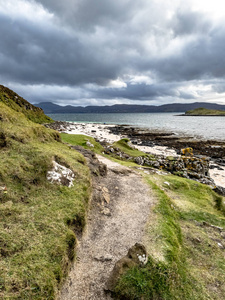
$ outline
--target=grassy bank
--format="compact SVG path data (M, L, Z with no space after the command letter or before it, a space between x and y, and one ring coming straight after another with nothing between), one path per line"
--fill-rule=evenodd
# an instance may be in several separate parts
M224 237L225 220L223 203L224 199L213 192L209 187L187 179L169 175L144 175L158 201L154 209L154 217L149 221L146 240L148 245L149 261L145 268L135 268L130 270L126 275L122 277L117 286L116 291L117 297L121 299L188 299L222 299L225 292L224 282L225 278Z
M36 107L17 94L13 91L6 87L2 85L0 85L0 103L3 103L14 111L22 113L25 117L34 122L39 124L48 123L54 122L50 117L46 116L41 108Z
M90 191L90 180L89 171L85 163L83 156L61 143L60 136L56 132L34 123L22 112L17 112L0 101L0 149L1 153L0 160L0 242L0 299L55 299L59 287L68 270L69 266L75 255L76 233L81 230L85 223L85 217ZM46 178L47 172L52 168L53 160L71 169L75 175L74 186L70 188L50 183Z

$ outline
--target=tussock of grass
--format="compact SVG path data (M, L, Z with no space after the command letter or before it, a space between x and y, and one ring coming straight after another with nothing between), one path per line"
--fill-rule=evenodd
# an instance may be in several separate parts
M1 148L0 165L0 187L7 186L7 193L0 191L0 287L0 299L55 299L57 290L66 274L71 261L75 255L76 234L85 224L85 217L90 191L90 185L89 170L85 164L83 156L60 142L60 137L55 131L47 129L26 119L22 113L17 113L0 102L0 109L2 118L0 122L0 130L3 134L5 143ZM47 171L51 169L53 159L71 169L75 174L74 186L70 188L49 183L46 179Z

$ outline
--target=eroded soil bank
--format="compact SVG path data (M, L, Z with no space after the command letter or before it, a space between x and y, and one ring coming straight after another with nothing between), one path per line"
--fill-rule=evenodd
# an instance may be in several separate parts
M107 175L103 177L99 176L94 185L95 194L91 204L86 230L80 242L77 250L78 252L76 261L61 292L60 300L111 299L111 295L104 291L105 284L116 262L126 254L129 248L137 242L142 242L144 236L146 223L151 214L151 206L154 202L154 198L148 185L143 182L141 175L131 169L124 167L98 155L98 159L107 165Z

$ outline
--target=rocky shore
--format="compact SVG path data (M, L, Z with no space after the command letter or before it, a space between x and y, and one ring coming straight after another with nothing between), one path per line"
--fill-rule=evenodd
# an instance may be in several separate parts
M104 146L107 152L113 152L115 156L128 160L132 159L111 145L122 138L128 138L130 141L130 146L138 149L148 154L148 155L137 157L134 159L136 163L142 166L148 166L168 171L173 174L184 177L196 180L209 185L213 188L216 188L219 193L225 195L225 141L201 140L191 137L184 137L168 132L158 132L147 129L133 127L125 125L117 125L95 124L90 123L86 124L79 123L59 122L45 125L59 131L74 134L84 134L93 137Z

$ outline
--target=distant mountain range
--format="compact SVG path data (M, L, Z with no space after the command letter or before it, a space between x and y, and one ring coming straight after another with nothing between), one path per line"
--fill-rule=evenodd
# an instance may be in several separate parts
M213 104L215 103L198 102L187 104L176 103L172 104L167 104L158 106L150 105L132 105L118 104L110 106L88 106L84 107L80 106L70 106L72 105L62 106L58 105L51 102L42 102L34 105L43 109L45 114L68 113L144 113L167 112L184 112L198 108L202 107L203 108L210 109L225 110L225 105Z

